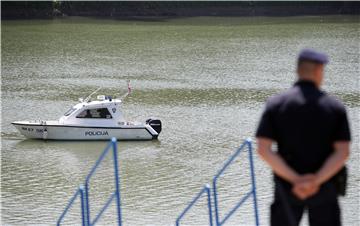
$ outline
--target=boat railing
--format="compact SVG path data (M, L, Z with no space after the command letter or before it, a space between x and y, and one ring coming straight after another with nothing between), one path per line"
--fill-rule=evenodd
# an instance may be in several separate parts
M120 178L118 170L117 146L117 142L115 138L112 139L102 153L94 165L91 169L85 180L84 185L81 185L68 204L58 220L57 225L60 226L62 222L68 211L72 206L77 197L80 197L81 203L81 207L82 215L81 213L82 221L82 225L85 226L95 225L101 217L105 210L109 207L113 200L115 200L116 204L117 225L122 226L121 213L121 209L120 186ZM95 216L94 219L91 219L90 210L90 201L89 196L90 180L95 173L97 169L101 163L108 154L112 149L112 155L114 171L114 175L115 189L108 199L105 204Z

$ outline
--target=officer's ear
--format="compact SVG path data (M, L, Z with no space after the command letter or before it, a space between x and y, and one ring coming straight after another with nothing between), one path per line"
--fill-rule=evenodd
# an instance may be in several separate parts
M315 76L315 80L317 81L315 81L318 87L320 87L323 81L324 73L324 66L326 65L321 64L317 64L315 67L315 74L314 72Z
M318 64L315 66L316 76L318 76L322 78L324 73L324 65L322 64Z

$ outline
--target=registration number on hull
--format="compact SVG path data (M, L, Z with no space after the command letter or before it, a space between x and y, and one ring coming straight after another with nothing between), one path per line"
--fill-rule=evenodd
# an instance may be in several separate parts
M34 131L38 133L42 133L45 131L42 129L37 129L26 127L22 127L20 128L24 131L33 132Z
M31 132L35 130L32 128L25 127L21 127L22 130L26 131L30 131Z

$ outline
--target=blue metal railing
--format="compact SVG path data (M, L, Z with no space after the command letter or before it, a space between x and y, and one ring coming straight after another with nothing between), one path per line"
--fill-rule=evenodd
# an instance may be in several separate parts
M225 163L224 165L214 177L213 180L213 187L214 203L215 217L216 225L219 226L224 224L236 211L251 195L253 197L253 201L255 220L255 224L258 226L259 224L258 211L257 206L256 189L255 178L253 162L252 149L251 140L247 139L237 150ZM220 219L219 214L217 188L217 180L242 151L247 145L248 149L248 154L250 166L250 170L251 182L252 186L251 191L248 192L229 212L224 215L223 219Z
M120 186L119 185L120 181L120 177L118 171L117 145L117 142L115 138L112 138L111 142L107 146L94 165L87 176L85 180L85 185L80 187L71 200L60 217L57 225L59 226L66 214L73 204L76 198L80 195L81 200L82 216L82 222L83 226L88 226L95 225L105 211L115 198L116 204L117 224L120 226L122 225L121 210ZM90 178L95 174L96 170L110 150L112 150L112 154L113 160L114 171L115 191L111 194L109 198L99 212L91 222L90 210L89 193Z
M211 200L210 185L206 184L203 188L198 194L189 204L180 215L176 220L176 226L179 226L181 220L185 215L191 208L199 199L205 192L207 196L207 201L209 218L209 222L210 226L214 225L213 224L212 211L211 204Z
M248 198L253 197L253 203L255 219L255 224L258 226L259 224L258 210L257 206L256 189L254 169L251 139L247 139L237 150L225 163L223 166L214 177L212 181L213 189L212 187L214 203L215 221L216 225L219 226L223 225L236 211ZM246 147L248 147L248 156L250 165L250 169L251 183L252 187L250 191L227 213L226 213L222 219L220 219L219 214L217 187L217 183L218 179L223 173L242 151ZM176 226L180 226L179 225L180 220L191 207L204 192L205 187L194 199L186 208L176 220ZM209 210L210 226L213 225L212 221L211 204L207 204L209 205ZM208 185L206 192L210 192L211 189ZM208 201L212 200L211 199L209 194Z
M82 225L82 226L86 226L85 219L85 215L84 190L83 186L80 186L73 196L70 200L68 204L63 212L59 218L57 222L57 226L60 226L67 213L71 208L77 198L80 197L81 207Z
M94 225L109 205L115 196L116 200L117 211L118 225L121 226L121 208L120 197L119 180L117 156L117 148L116 139L112 137L112 140L105 149L95 164L90 171L90 172L87 176L85 182L85 193L86 213L87 221L90 225ZM112 147L113 153L114 172L115 186L115 191L110 197L104 206L104 207L95 218L94 221L91 221L90 209L89 194L89 185L91 177L93 176L96 171L96 170L107 154L111 149Z
M254 213L255 217L255 224L258 226L259 222L256 193L256 189L254 169L251 140L247 139L225 163L223 166L213 178L212 183L213 186L211 194L211 186L207 184L188 205L176 220L176 226L179 226L182 219L199 199L206 193L207 201L209 221L209 225L213 226L213 220L211 196L213 194L214 203L215 221L216 226L221 226L233 215L244 202L252 196L253 200ZM88 226L95 225L105 211L110 205L115 198L116 204L117 224L120 226L122 225L120 190L120 178L118 170L117 147L116 139L112 137L112 139L88 174L85 180L84 186L80 186L79 188L71 199L63 212L57 221L57 225L59 226L77 198L80 197L81 205L82 226ZM220 220L218 203L219 203L217 192L217 183L218 179L224 172L234 161L239 154L243 151L245 147L248 147L248 156L250 165L251 189L230 211L226 213L222 219ZM114 171L115 191L110 196L103 207L100 209L99 213L95 215L95 217L91 222L90 212L89 191L90 179L95 174L96 170L111 149L112 149L112 154L114 166Z

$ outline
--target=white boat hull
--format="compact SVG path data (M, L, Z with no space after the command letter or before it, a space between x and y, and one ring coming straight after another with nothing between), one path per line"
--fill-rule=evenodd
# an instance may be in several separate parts
M19 131L23 135L28 138L33 139L56 140L108 140L114 137L120 140L148 140L157 139L159 134L148 124L138 125L128 125L113 127L91 127L76 125L72 125L50 124L48 123L44 124L40 122L36 123L36 122L23 121L21 122L16 122L12 123Z

